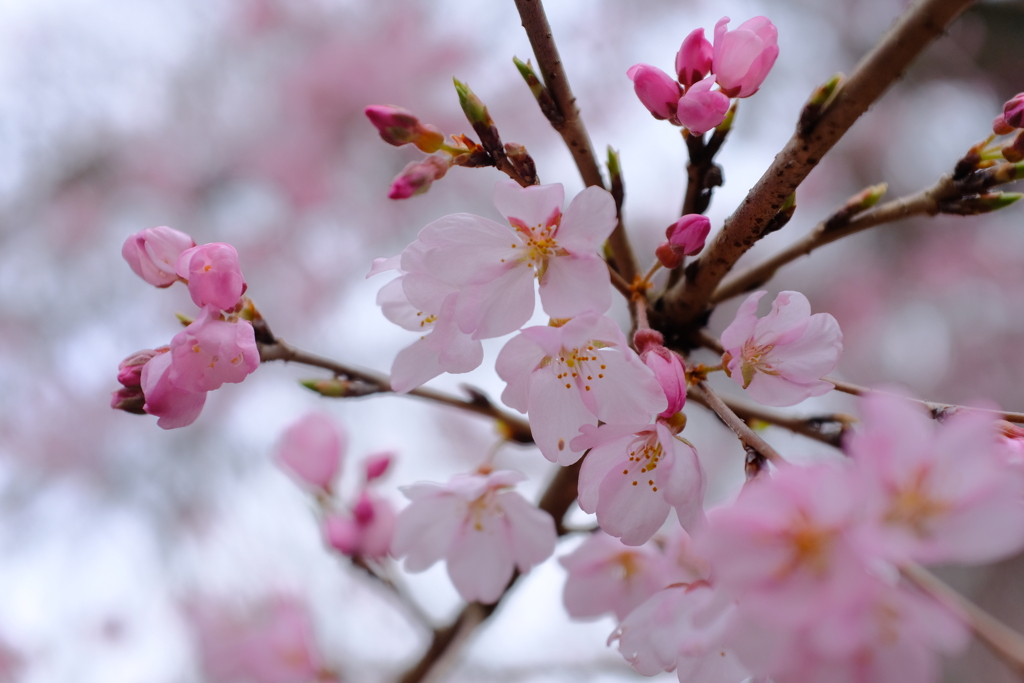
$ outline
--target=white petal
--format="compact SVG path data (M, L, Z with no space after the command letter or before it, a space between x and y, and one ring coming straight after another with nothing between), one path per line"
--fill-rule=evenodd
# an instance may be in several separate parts
M612 291L607 264L601 259L595 256L587 257L568 255L549 258L547 269L540 281L540 294L543 307L548 315L555 318L569 318L588 311L603 313L610 308L612 301Z
M537 185L524 188L511 180L502 180L495 184L493 197L494 203L500 213L508 219L516 219L531 228L544 224L556 210L560 213L564 202L564 191L561 184Z
M561 226L557 234L558 245L574 254L587 255L596 254L617 225L617 218L614 200L611 194L602 188L591 186L577 194L568 207L562 219Z

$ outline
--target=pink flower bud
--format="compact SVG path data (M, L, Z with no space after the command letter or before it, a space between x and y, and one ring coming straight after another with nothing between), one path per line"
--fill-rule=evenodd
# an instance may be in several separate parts
M729 109L730 101L728 97L720 91L712 91L711 89L715 83L715 76L710 76L690 87L678 101L677 106L677 120L695 135L701 135L719 125L725 118Z
M310 413L290 426L283 435L277 450L277 460L282 467L300 481L328 492L340 468L345 449L346 436L328 416L317 413Z
M1007 123L1004 117L1004 115L1000 114L993 121L992 128L995 135L1006 135L1011 133L1016 129Z
M403 170L394 180L389 191L389 199L403 199L425 193L434 181L443 177L450 166L450 160L437 155L426 157L422 162L413 162L407 165Z
M233 246L225 243L210 243L188 249L181 253L176 264L177 275L188 280L189 292L194 302L200 307L213 306L222 310L233 310L247 287L241 272L237 252Z
M712 44L704 37L704 28L698 28L691 32L684 40L676 56L675 64L679 82L686 88L700 81L708 74L712 67L713 51Z
M179 279L175 271L175 265L181 253L196 245L190 236L163 225L155 228L143 230L128 237L122 247L122 256L136 274L148 283L161 288L170 286Z
M172 362L172 355L164 349L158 349L158 354L143 367L141 378L141 386L145 396L144 411L159 418L157 425L164 429L172 429L190 425L198 418L206 399L206 392L191 392L175 386L170 380L170 373Z
M119 363L117 379L119 383L126 387L137 387L141 386L141 377L142 369L145 364L159 353L157 350L145 349L136 352L123 360Z
M200 316L172 339L170 346L170 355L173 360L169 375L171 382L178 388L192 392L205 392L214 390L226 383L239 383L259 366L260 360L252 325L247 321L229 322L221 320L214 307L206 307Z
M649 328L639 328L634 335L634 345L638 353L642 354L654 347L663 346L664 342L664 338L662 334L656 330Z
M366 477L366 481L369 482L381 477L388 469L395 454L388 452L384 452L369 456L364 463Z
M1019 93L1005 103L1003 111L1003 117L1007 125L1017 128L1024 128L1024 93Z
M426 154L431 154L439 150L444 142L444 136L439 130L432 126L422 124L411 112L399 107L388 105L373 105L365 108L365 113L372 123L378 130L382 139L389 144L396 146L402 146L406 144L413 144Z
M767 17L757 16L743 23L735 30L727 31L729 17L723 17L715 26L712 70L723 93L730 97L749 97L757 91L771 69L778 55L777 29Z
M324 521L324 532L327 542L341 553L351 556L379 558L387 555L394 535L396 518L395 512L388 501L374 497L363 491L352 511L352 517L346 517L339 514L328 515Z
M660 385L665 393L668 404L667 408L658 415L661 417L670 417L681 410L685 404L687 384L684 365L682 360L678 355L662 346L652 346L640 354L640 358L653 372Z
M135 414L146 414L144 409L145 399L141 386L125 386L113 392L110 404L111 408Z
M688 214L681 217L677 222L666 229L666 236L671 246L685 255L694 255L702 250L710 230L710 221L706 216L699 214Z
M674 118L676 105L682 92L678 84L667 74L658 68L644 64L636 64L627 71L627 76L634 82L634 89L641 102L652 114L655 118L661 120Z
M673 269L679 266L682 262L683 258L682 254L673 249L671 243L665 242L656 248L655 253L662 266L668 269Z

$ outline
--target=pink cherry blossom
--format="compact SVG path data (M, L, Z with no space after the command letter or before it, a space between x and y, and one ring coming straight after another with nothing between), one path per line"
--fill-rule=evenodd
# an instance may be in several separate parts
M767 292L761 291L751 294L740 307L734 320L722 334L721 340L726 352L722 359L730 376L745 389L751 398L765 405L776 406L794 405L812 396L819 396L831 390L834 385L820 378L835 369L842 351L842 334L835 319L827 313L811 314L809 301L800 292L783 291L776 298L769 314L759 320L756 315L759 300Z
M229 322L221 319L219 313L212 306L206 308L191 324L172 338L170 346L172 363L168 379L178 388L192 392L205 392L214 390L226 383L239 383L259 366L260 360L252 325L247 321Z
M143 230L128 237L122 247L122 256L136 274L148 283L158 287L168 287L179 280L175 267L180 254L196 244L190 236L163 225L155 228Z
M213 683L297 683L315 680L325 680L321 655L317 646L307 607L294 597L278 596L259 603L242 612L208 599L197 601L188 607L187 611L195 631L195 640L200 650L202 667L207 679Z
M390 145L401 146L407 144L413 144L426 154L431 154L439 150L444 142L444 135L433 126L423 124L410 112L400 107L388 105L373 105L366 108L364 112L371 122L378 130L381 138Z
M713 51L713 46L705 37L703 28L698 28L691 32L684 40L676 56L675 66L679 82L687 89L707 76L712 67Z
M653 374L630 348L617 324L609 318L591 312L579 316L559 327L543 326L527 328L508 342L499 354L496 363L497 374L508 384L502 395L503 403L516 410L529 413L532 432L536 443L547 459L563 465L572 464L580 458L584 449L570 446L583 425L597 426L598 420L610 423L648 423L654 415L665 410L667 405L665 395Z
M715 76L710 76L689 87L678 101L676 117L680 124L688 129L695 135L701 135L721 124L725 118L730 106L730 100L723 92L711 89L715 83Z
M388 195L390 199L406 199L427 192L434 181L438 180L444 177L451 165L451 158L443 155L431 155L420 161L410 162L392 182Z
M721 89L726 96L744 98L753 95L759 88L774 64L779 52L777 44L777 29L767 17L759 16L748 20L732 31L726 30L730 19L724 16L716 25L714 35L713 64L712 70Z
M598 531L585 540L576 550L558 560L568 573L562 600L570 616L579 619L595 617L611 612L620 620L653 594L672 583L676 573L657 546L648 544L637 547L626 546L617 539Z
M464 600L490 603L497 601L512 577L514 569L524 572L553 554L556 537L554 522L550 515L533 506L510 488L526 478L518 472L502 470L487 474L469 474L456 476L448 484L420 483L400 489L413 502L399 513L391 553L397 558L405 557L405 569L412 572L422 571L441 559L446 559L449 577Z
M289 426L282 436L277 448L276 457L282 467L301 482L317 489L329 492L340 468L346 449L347 436L335 423L332 419L320 413L310 413Z
M704 473L694 449L674 435L664 423L652 424L605 424L598 427L586 424L581 427L582 435L573 439L569 447L575 451L590 450L580 469L578 505L586 512L596 513L598 522L605 532L631 546L642 545L665 523L671 509L675 508L681 525L691 531L704 521L703 498L706 483Z
M980 563L996 561L1024 549L1024 484L1019 470L1007 465L996 439L997 427L992 417L980 412L958 412L941 423L931 420L919 406L892 395L876 393L862 401L863 427L848 442L848 453L855 458L862 481L862 503L878 532L872 536L881 542L876 552L896 562L911 560L928 563Z
M627 76L633 81L636 94L642 103L656 119L663 120L667 119L671 120L675 119L677 103L682 93L680 87L672 77L657 67L645 64L636 64L627 71Z
M691 584L669 587L656 593L627 616L608 640L618 640L620 652L639 674L650 676L677 668L679 683L739 683L750 676L749 672L723 643L723 633L732 616L733 606L721 601L707 582L699 581Z
M372 495L364 489L349 516L333 512L324 518L324 532L327 542L344 555L374 558L381 558L388 554L395 530L396 516L391 504L386 500Z
M496 183L493 202L508 221L509 227L471 214L455 214L441 218L421 229L417 246L403 252L402 268L411 276L424 272L436 280L456 286L459 290L455 310L458 327L475 339L497 337L519 329L533 314L535 296L532 281L537 277L543 309L552 317L568 318L590 310L602 312L611 306L611 288L607 266L597 252L617 224L614 201L608 191L592 186L576 196L563 215L564 192L561 184L523 187L510 180ZM409 280L404 287L410 301L417 303Z
M144 411L160 418L157 423L163 429L179 428L190 425L198 418L206 399L206 391L193 392L180 388L172 383L169 376L172 368L172 357L168 347L156 350L160 353L144 365L141 376L141 387L145 398Z
M1019 93L1006 102L1003 109L1003 118L1006 124L1014 128L1024 128L1024 93Z
M395 456L390 452L382 452L367 457L364 463L365 478L367 483L382 477L389 468Z
M237 252L233 246L225 243L210 243L188 249L181 253L176 264L176 271L179 276L188 280L189 293L196 304L201 307L213 306L222 310L233 310L247 287L241 272Z

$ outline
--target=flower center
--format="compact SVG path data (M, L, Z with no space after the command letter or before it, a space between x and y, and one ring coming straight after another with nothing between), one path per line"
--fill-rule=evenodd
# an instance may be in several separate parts
M628 464L622 471L623 476L633 477L632 486L640 486L643 482L653 492L657 492L658 488L651 474L657 467L663 456L662 444L658 441L656 432L650 432L633 441L630 445Z
M545 221L531 226L517 218L509 217L510 224L523 239L524 244L520 245L512 244L513 249L523 248L518 260L534 270L536 277L541 278L546 270L549 258L568 255L567 251L559 246L555 238L560 226L561 210L556 207Z
M551 365L557 379L564 380L566 389L571 389L574 383L585 391L590 391L594 382L604 379L607 366L597 354L599 350L608 345L592 339L585 348L562 349L557 357L550 357L545 359L546 363Z
M909 484L896 490L893 496L891 504L884 517L886 523L909 527L917 536L924 537L929 535L927 525L930 520L948 509L948 504L930 496L927 490L928 472L926 468L921 468L915 474Z

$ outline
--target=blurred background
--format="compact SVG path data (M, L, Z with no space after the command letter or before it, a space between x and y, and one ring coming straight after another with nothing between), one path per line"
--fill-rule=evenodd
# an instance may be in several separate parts
M405 398L321 399L297 383L324 373L274 362L210 395L201 418L189 428L166 433L153 420L109 409L118 361L132 352L165 344L179 328L174 312L195 313L184 287L156 290L135 277L119 255L127 234L165 224L205 241L236 245L252 297L276 334L305 350L383 371L414 336L386 322L373 301L385 278L364 279L372 258L397 254L426 222L457 210L498 217L489 201L497 170L455 168L423 197L387 200L389 182L419 151L385 145L361 112L369 104L400 104L449 134L469 131L450 80L465 80L488 106L505 140L526 144L544 182L564 182L568 198L583 188L571 159L541 114L510 60L533 57L512 2L435 0L0 0L0 682L217 683L202 663L195 606L242 611L284 600L309 616L325 664L346 681L391 681L417 659L429 636L387 592L323 548L310 500L271 461L274 445L285 426L312 409L329 413L350 435L342 496L356 489L361 458L387 448L399 456L382 492L400 505L398 486L422 479L441 481L478 465L498 439L491 423ZM677 218L685 184L685 151L677 129L653 119L634 97L626 69L639 61L670 69L683 36L728 14L737 23L764 13L779 27L780 58L758 95L741 102L734 130L720 157L726 180L708 211L716 230L783 145L809 92L837 71L848 72L904 7L903 0L772 0L552 0L549 18L596 150L619 149L626 182L626 220L643 263L649 264L663 229ZM838 375L861 384L898 383L931 400L958 403L984 399L1024 411L1024 214L1017 206L985 217L914 220L848 238L784 269L768 289L798 289L841 322L846 349ZM804 234L857 190L887 180L891 199L929 186L989 130L1005 99L1024 89L1024 2L981 2L968 12L848 134L799 190L795 219L744 257L750 265ZM572 623L560 608L564 570L552 559L525 578L450 673L451 681L620 681L640 679L605 641L615 622ZM742 475L741 449L729 433L695 405L687 431L712 479L709 503L730 497ZM1023 560L946 576L1016 628L1024 628ZM445 624L460 607L442 566L401 580L433 620ZM496 462L531 475L522 491L535 496L553 472L536 450L506 445ZM947 680L1013 680L1002 665L974 647L947 667ZM504 340L490 341L484 367L466 376L438 378L432 385L455 391L465 381L498 397L503 385L488 368ZM766 437L796 459L818 457L827 447L769 428ZM857 410L846 397L829 395L795 410ZM730 321L738 302L728 302L711 319L716 332ZM564 555L582 540L568 537L555 554Z

